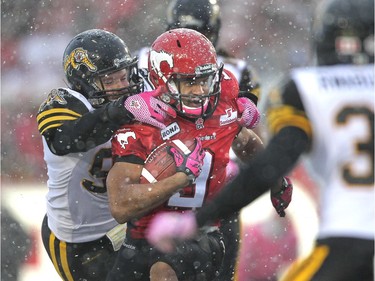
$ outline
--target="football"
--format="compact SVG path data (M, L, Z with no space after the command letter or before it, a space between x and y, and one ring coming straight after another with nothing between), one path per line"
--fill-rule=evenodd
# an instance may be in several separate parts
M191 152L195 145L194 139L182 142L181 140L177 139L175 140L169 140L163 143L154 149L150 154L145 161L141 175L140 183L153 183L165 178L169 177L176 173L176 167L173 156L167 152L167 146L173 146L177 148L184 153L187 154Z

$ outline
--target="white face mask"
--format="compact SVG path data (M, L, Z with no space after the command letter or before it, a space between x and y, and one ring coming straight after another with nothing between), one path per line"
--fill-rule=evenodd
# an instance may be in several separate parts
M191 115L195 115L199 116L206 112L209 103L209 99L207 98L206 98L202 107L202 103L198 104L197 103L198 107L194 107L186 105L182 101L182 110L183 112Z

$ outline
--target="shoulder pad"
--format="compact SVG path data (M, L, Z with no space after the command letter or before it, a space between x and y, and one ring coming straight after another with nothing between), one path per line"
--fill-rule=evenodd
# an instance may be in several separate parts
M39 107L38 113L54 108L69 108L82 114L90 110L91 106L86 99L80 94L69 89L61 88L53 89L48 95L44 102Z
M224 69L223 72L223 78L221 84L221 98L224 99L233 99L238 97L239 91L239 85L237 80L233 74L233 73L226 69Z
M91 106L85 98L80 94L68 89L58 88L60 89L53 89L48 95L47 99L43 102L39 108L37 115L38 129L41 134L52 128L56 128L62 125L65 121L74 120L79 118L90 110L89 106Z

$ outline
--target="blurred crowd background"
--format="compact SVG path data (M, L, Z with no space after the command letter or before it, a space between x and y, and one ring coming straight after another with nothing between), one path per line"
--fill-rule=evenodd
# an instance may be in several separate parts
M67 0L63 1L51 0L37 1L19 0L3 1L1 8L2 17L1 28L1 114L2 136L1 148L2 182L46 182L46 173L42 153L41 138L37 131L35 116L39 105L52 88L65 85L62 67L62 55L65 47L72 37L78 33L91 28L103 28L111 31L122 37L133 53L143 46L150 45L157 36L166 30L166 8L169 0ZM264 94L289 68L308 64L310 59L309 41L312 12L317 0L218 0L221 6L222 22L219 45L237 57L245 59L252 64L258 73Z

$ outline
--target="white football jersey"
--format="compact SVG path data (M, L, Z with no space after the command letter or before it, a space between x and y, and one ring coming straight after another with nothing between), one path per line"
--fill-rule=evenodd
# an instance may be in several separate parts
M346 236L370 239L374 238L375 219L374 186L374 65L360 66L341 65L335 66L298 69L292 70L292 77L296 84L307 115L311 121L313 133L313 146L311 152L304 157L308 166L319 179L321 197L319 202L320 222L319 237L323 238L329 236Z
M48 178L47 184L49 189L46 196L47 206L48 226L56 236L60 240L72 243L79 243L92 241L101 238L109 231L119 225L112 216L110 211L107 193L105 185L106 175L112 166L111 141L109 140L105 143L85 152L72 153L62 156L55 155L50 150L43 135L44 158L47 166ZM77 92L70 89L64 88L67 93L63 100L67 109L77 108L85 108L89 111L95 110L84 96ZM147 78L147 71L140 70L140 75L144 83L144 91L149 91L153 89Z
M47 207L48 225L58 239L68 242L75 243L85 242L95 240L105 235L107 231L118 225L110 213L105 185L105 177L97 177L99 169L105 173L108 172L112 165L111 150L111 142L109 141L86 152L72 153L62 156L57 156L51 152L43 135L44 157L48 171L48 181L47 183L49 190L46 196L47 202ZM90 104L84 96L76 92L69 89L65 89L71 96L76 98L76 102L84 104L90 112L94 110ZM102 193L89 191L94 187Z

